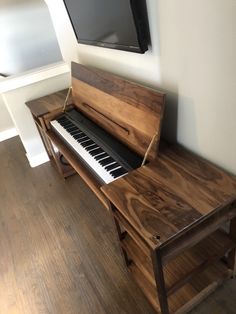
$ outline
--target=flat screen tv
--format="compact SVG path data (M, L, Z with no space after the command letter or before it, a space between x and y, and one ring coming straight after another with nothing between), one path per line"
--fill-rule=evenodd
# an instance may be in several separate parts
M146 4L146 0L63 0L69 16L78 42L84 44L93 45L110 48L141 53L143 53L148 49L148 45L150 41L148 22Z

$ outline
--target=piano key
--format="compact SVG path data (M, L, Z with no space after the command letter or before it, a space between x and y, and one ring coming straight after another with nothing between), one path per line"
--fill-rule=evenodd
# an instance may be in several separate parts
M64 119L60 119L57 121L61 124L71 123L71 121L66 118Z
M108 165L113 162L116 161L111 157L109 157L100 161L98 162L103 166L104 166Z
M81 143L89 139L86 135L82 137L81 136L78 140L77 138L77 142Z
M85 136L86 134L81 131L76 134L76 135ZM70 135L75 136L73 134Z
M82 143L89 141L89 137L85 136L87 137L83 137L77 140L77 142L81 144L82 146Z
M82 131L81 131L77 129L78 130L76 130L72 132L70 132L71 135L74 136L72 135L77 135L82 133Z
M114 181L114 177L103 167L99 164L95 157L91 156L91 154L85 150L85 148L79 143L67 132L65 128L64 128L55 120L50 122L53 127L60 135L83 160L90 166L93 170L105 183L109 183L113 181ZM110 156L102 150L101 150L102 151L103 159L105 155ZM97 154L96 157L100 157Z
M95 156L95 158L94 156L95 160L99 161L100 160L108 156L110 156L106 153L104 152L100 154Z
M65 117L60 117L62 118L58 118L57 120L60 124L63 123L70 122L70 120L69 120Z
M85 148L88 152L90 152L100 147L98 145L94 143L95 144L90 145Z
M69 124L63 125L61 126L66 130L67 130L71 127L73 127L73 124L71 124L67 123Z
M105 159L109 158L109 155L107 154L108 155L104 156L98 160L98 162L101 166L101 161L105 160Z
M73 126L73 124L69 121L67 122L61 122L60 124L65 128L70 127L68 126Z
M105 152L100 148L93 150L90 154L93 156L95 156L103 152Z
M78 129L78 128L72 125L71 127L65 129L70 133L74 131L77 131Z
M100 156L101 154L103 159L104 158L104 154L103 156L104 152L104 151L101 153L97 154L92 157L96 158ZM105 157L107 157L106 155ZM100 157L100 159L101 159L101 158ZM96 160L96 159L95 158L95 160Z
M108 171L113 170L119 166L120 166L119 163L115 162L111 164L106 166L105 169Z
M102 160L103 161L108 158L109 158L109 155L108 154L106 155L101 158L100 158L98 162L99 162L100 165Z
M69 120L66 116L62 116L57 119L58 122L63 121L69 121Z
M81 138L80 141L81 145L83 143L86 143L91 140L90 139L87 135L85 138ZM85 144L85 145L86 145L87 144Z
M77 126L75 126L72 122L68 121L66 122L62 122L60 123L64 128L68 130L68 129L72 127L78 129L79 130Z
M115 178L119 177L127 173L127 171L122 167L119 168L110 172L111 175Z
M71 132L75 131L79 131L78 127L77 129L73 124L69 124L65 125L62 125L62 127L70 133Z
M82 145L85 149L87 146L91 146L89 145L94 144L94 141L89 139L88 141L80 145Z
M73 135L73 138L77 140L86 136L85 135L84 133L81 134Z

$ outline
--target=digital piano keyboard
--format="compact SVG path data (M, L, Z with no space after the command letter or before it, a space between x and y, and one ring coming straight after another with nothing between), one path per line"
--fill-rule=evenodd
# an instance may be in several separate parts
M75 109L69 111L62 114L54 120L50 122L53 130L62 138L66 145L74 151L80 160L81 159L87 165L100 181L107 184L123 176L133 169L140 167L142 162L142 158L127 147L113 136L100 127L80 112Z

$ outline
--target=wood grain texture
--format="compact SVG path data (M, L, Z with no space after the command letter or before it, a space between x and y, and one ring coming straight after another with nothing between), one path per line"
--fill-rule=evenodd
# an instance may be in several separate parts
M63 178L65 178L75 173L74 169L70 166L68 161L66 165L62 164L60 160L62 154L56 150L53 146L51 141L46 134L47 130L50 129L50 121L54 118L61 114L68 90L63 90L58 92L45 96L44 97L27 102L26 104L30 110L44 145L50 159L57 169ZM71 101L71 94L67 102L70 103Z
M197 282L191 282L182 288L175 294L171 296L168 303L171 314L180 314L187 313L193 309L193 304L196 306L198 304L220 285L224 279L228 277L227 271L225 271L225 267L221 264L216 264L207 271L199 275ZM160 305L158 301L157 293L155 287L151 285L149 281L144 277L140 270L136 265L131 263L129 268L134 278L134 279L156 311L157 313L161 313ZM225 313L222 305L222 314ZM193 311L192 313L198 313ZM163 312L164 314L169 312Z
M234 248L229 252L228 259L228 264L230 268L231 268L233 272L233 275L235 278L236 274L236 249ZM231 220L230 225L230 237L235 243L236 241L236 216L235 218Z
M200 267L202 272L209 267L209 265L213 264L233 248L235 248L236 244L229 239L225 232L219 230L214 233L193 247L187 250L182 254L173 259L163 267L163 269L166 285L167 294L170 295L174 294L177 290L183 286L192 278L198 276ZM156 285L152 264L151 257L143 253L136 242L127 234L125 238L121 241L121 245L127 253L129 258L133 261L150 283L155 287Z
M26 102L27 107L29 108L34 117L38 118L53 111L62 109L65 101L68 90L66 89L65 89L49 95L33 100ZM69 105L72 101L71 96L68 101Z
M174 146L172 147L164 148L160 153L158 160L154 161L143 167L138 169L102 188L103 192L111 201L130 224L143 238L151 248L158 247L184 230L189 226L192 226L207 215L222 210L218 207L222 205L223 209L227 210L227 205L231 205L236 199L236 181L234 177L182 148ZM234 212L234 208L229 208L229 212Z
M157 137L156 142L149 154L149 159L155 158L157 154L165 101L165 95L161 93L136 84L120 78L116 76L94 68L90 68L76 63L72 63L72 76L73 98L76 106L90 118L107 131L112 134L142 156L144 155L150 143L153 136L157 133Z
M235 250L236 244L234 231L236 212L236 178L178 146L169 147L165 145L159 158L111 183L101 188L112 204L113 214L126 231L126 238L121 241L121 245L129 259L133 262L128 266L133 274L135 279L152 305L158 313L166 314L173 313L184 313L188 311L216 288L225 278L229 278L235 269ZM222 224L231 220L230 234L222 233L219 229ZM229 267L219 260L229 253L228 261ZM149 249L149 254L143 249L143 241Z
M146 300L141 291L131 279L121 258L115 228L111 219L94 195L77 175L63 181L49 162L36 168L30 168L26 159L24 150L17 137L0 143L0 252L0 314L92 314L154 314L155 312ZM196 314L215 313L219 314L234 313L236 306L235 294L236 290L236 280L231 280L226 283L191 313Z
M162 150L161 157L158 164L154 163L145 170L148 176L149 171L159 172L158 180L163 184L168 184L169 188L195 208L203 215L208 213L218 206L234 197L236 192L236 178L220 168L177 145L175 146L165 146Z
M110 217L96 197L77 175L63 181L49 162L36 168L30 168L26 159L24 150L18 138L0 143L0 159L2 166L0 170L0 269L0 314L7 314L111 314L155 313L152 308L145 299L135 283L131 281L122 260L113 222Z

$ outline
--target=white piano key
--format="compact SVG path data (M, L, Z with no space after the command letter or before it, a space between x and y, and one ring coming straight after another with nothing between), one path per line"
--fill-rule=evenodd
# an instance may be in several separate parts
M114 178L105 168L105 165L104 167L99 164L99 162L94 158L97 156L94 156L90 155L88 151L78 142L76 140L62 125L55 120L50 122L51 124L59 133L71 147L75 152L79 154L81 157L95 172L105 183L109 183L113 181L118 178ZM116 169L117 168L113 169L112 170L112 171ZM118 168L121 166L117 167Z

